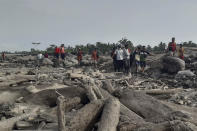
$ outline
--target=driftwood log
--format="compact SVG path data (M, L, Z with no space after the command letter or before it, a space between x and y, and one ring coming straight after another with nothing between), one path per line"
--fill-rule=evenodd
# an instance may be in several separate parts
M87 131L91 129L92 129L93 126L96 121L98 121L98 118L102 111L104 103L104 101L100 100L95 100L97 101L93 101L88 104L87 103L84 107L77 111L77 112L70 121L66 122L66 131Z
M119 120L120 112L120 103L118 99L113 98L109 98L106 102L104 107L100 123L99 122L98 130L96 131L116 131Z
M0 121L0 130L3 131L11 131L13 129L14 125L16 122L32 116L36 116L37 115L37 111L40 109L37 107L33 109L30 111L30 112L22 114L22 115L11 118L6 120Z

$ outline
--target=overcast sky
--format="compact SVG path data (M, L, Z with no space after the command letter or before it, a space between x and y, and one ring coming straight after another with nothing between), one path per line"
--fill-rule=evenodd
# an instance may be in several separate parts
M197 0L0 0L0 50L29 50L33 47L30 43L35 42L41 42L41 45L37 48L44 49L51 44L57 44L74 45L79 44L94 43L98 41L105 42L116 42L123 37L126 37L132 41L135 45L139 44L148 45L148 44L155 45L161 41L166 42L170 41L171 37L176 37L176 42L193 40L192 41L197 42Z

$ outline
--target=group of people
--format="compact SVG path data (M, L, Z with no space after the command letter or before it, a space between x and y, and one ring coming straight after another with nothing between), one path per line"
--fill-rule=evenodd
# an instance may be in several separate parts
M62 45L60 47L56 46L55 49L54 53L55 52L54 54L55 56L59 61L60 56L62 60L65 60L65 51L64 44L60 44Z
M92 56L91 56L93 63L94 66L97 67L97 65L99 57L99 51L98 53L97 48L95 48L92 52ZM83 55L83 53L81 49L79 48L77 53L77 57L78 63L80 66L82 61Z
M132 65L135 65L135 68L136 72L141 71L139 70L140 68L138 67L141 67L141 70L143 73L146 66L146 58L148 55L152 55L147 51L146 52L145 46L140 47L139 45L132 53L131 49L128 48L128 44L124 45L119 44L116 49L116 47L115 46L111 54L111 56L113 59L114 70L116 73L116 71L120 72L122 71L128 74L130 73Z
M170 56L175 56L176 52L178 52L178 57L183 60L184 60L184 49L182 44L181 43L179 47L177 50L176 41L175 43L175 39L173 36L172 40L168 45L168 49L167 50Z

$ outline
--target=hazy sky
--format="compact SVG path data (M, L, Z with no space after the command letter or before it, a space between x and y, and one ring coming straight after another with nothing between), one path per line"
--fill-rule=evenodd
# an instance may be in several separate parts
M172 36L176 37L177 42L191 40L197 43L197 0L0 0L0 50L30 50L32 42L41 42L40 49L44 49L51 44L59 44L63 43L66 45L74 45L79 44L94 43L98 41L105 42L116 42L123 37L126 37L132 41L135 45L140 44L149 45L147 44L155 45L161 41L168 42Z

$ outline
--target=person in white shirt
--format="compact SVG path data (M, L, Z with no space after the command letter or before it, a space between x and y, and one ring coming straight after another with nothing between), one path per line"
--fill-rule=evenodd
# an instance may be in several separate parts
M128 47L128 44L126 44L124 50L123 48L123 53L124 65L124 69L125 73L127 73L128 75L130 68L130 57L131 51Z
M116 55L117 64L117 68L118 72L122 71L123 69L123 51L120 44L119 46L118 44L118 47L115 52L114 54Z

